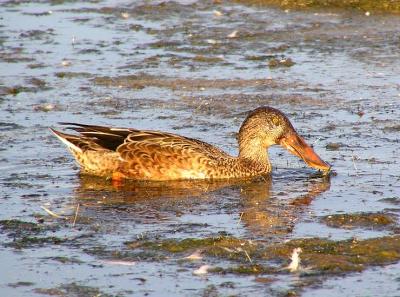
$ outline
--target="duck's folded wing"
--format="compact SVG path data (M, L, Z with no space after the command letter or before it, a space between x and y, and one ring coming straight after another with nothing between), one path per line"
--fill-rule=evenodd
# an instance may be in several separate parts
M131 130L131 132L125 139L124 143L117 148L117 152L121 155L122 158L128 160L134 158L139 158L143 155L149 155L154 158L156 155L158 158L167 157L174 157L177 159L193 159L201 157L205 157L211 159L216 159L229 156L225 152L207 143L194 139L170 133L155 131L137 130L135 131Z
M206 178L212 175L213 169L218 167L219 159L226 158L228 155L214 146L201 141L173 134L154 131L134 131L129 134L124 143L117 148L117 152L124 163L122 173L133 176L139 176L143 179L149 178L158 179L183 179Z
M102 126L92 125L88 125L73 123L69 123L63 122L62 125L66 125L68 130L69 129L79 132L85 139L89 139L93 142L100 146L104 149L115 151L125 140L131 133L138 132L139 130L132 129L126 128L115 128Z
M72 123L62 123L70 129L77 131L86 139L90 139L92 142L101 147L119 153L121 161L127 162L129 168L140 166L144 166L148 168L152 166L170 168L194 168L198 165L207 164L208 166L222 158L230 157L225 152L205 142L171 133L147 130L141 130L129 128L114 128L102 126L87 125Z

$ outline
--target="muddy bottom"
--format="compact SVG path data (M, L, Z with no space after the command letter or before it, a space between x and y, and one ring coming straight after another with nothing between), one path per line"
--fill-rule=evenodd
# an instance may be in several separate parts
M370 7L370 1L363 1L351 11L323 6L323 10L293 11L291 6L282 10L245 1L222 2L214 1L104 1L86 2L76 1L42 1L34 4L7 1L1 6L0 65L0 196L2 203L0 215L0 296L307 296L398 296L400 259L399 241L400 185L398 162L400 104L399 19L384 9ZM274 173L268 178L240 181L146 183L132 182L117 185L103 179L82 175L69 152L49 131L48 127L58 127L57 122L72 122L167 131L206 141L233 155L237 154L237 132L248 111L263 105L279 108L288 116L297 130L323 159L334 167L331 176L323 176L279 147L269 149Z

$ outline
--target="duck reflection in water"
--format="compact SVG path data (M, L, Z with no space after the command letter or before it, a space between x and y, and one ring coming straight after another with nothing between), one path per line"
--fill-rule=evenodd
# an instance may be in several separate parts
M82 206L81 211L87 211L88 216L94 216L105 220L115 218L115 216L124 217L124 221L134 218L134 222L151 223L173 220L182 215L203 215L211 213L223 213L236 215L239 225L244 226L246 230L255 236L283 235L291 232L307 205L311 203L313 199L330 188L330 176L323 176L305 179L291 176L291 183L287 184L287 178L278 175L261 177L247 180L216 180L212 181L192 180L187 180L160 182L129 181L122 184L116 184L98 177L82 175L79 186L76 190L76 202ZM279 186L279 192L273 189L272 181ZM292 194L297 192L297 198ZM110 216L110 210L114 216Z

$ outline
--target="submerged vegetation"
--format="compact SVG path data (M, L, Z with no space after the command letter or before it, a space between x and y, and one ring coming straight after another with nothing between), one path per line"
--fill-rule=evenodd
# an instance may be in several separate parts
M380 1L372 0L235 0L243 4L265 5L269 5L283 8L284 9L324 9L328 8L333 9L351 9L363 11L368 12L379 12L399 14L400 12L400 2L391 0L378 0Z
M84 285L77 283L71 283L67 284L63 284L55 288L38 288L34 289L34 292L41 295L54 296L77 296L75 297L84 296L94 296L109 297L114 296L103 292L97 288Z
M66 240L55 236L41 236L47 231L54 231L59 227L55 225L47 226L31 222L27 222L13 219L9 220L0 220L0 229L2 233L6 233L9 238L12 238L12 241L2 243L4 246L19 249L41 246L49 244L61 244Z
M360 227L371 229L388 229L396 227L396 220L391 216L387 214L383 213L356 213L354 214L338 214L326 216L321 218L321 221L331 227L340 228L351 229L355 228Z
M203 255L222 260L234 261L235 266L221 267L214 268L214 272L226 272L243 274L286 273L290 256L295 248L301 248L303 268L300 272L316 274L317 273L332 274L361 271L371 266L388 264L400 260L400 235L362 240L350 239L351 240L336 241L320 238L306 238L291 240L285 243L266 245L264 243L223 236L200 239L191 238L180 240L169 239L160 241L137 241L125 243L129 248L133 249L161 251L167 254L185 253L200 250Z

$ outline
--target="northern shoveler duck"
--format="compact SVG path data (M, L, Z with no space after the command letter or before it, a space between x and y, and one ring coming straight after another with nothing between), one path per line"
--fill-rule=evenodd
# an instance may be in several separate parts
M268 148L273 145L278 144L284 147L290 152L304 160L308 166L328 172L330 168L297 133L288 119L281 111L270 107L260 107L250 112L240 128L238 136L239 148L239 154L236 158L205 142L171 133L127 128L118 128L70 123L60 123L80 133L80 135L65 134L52 129L54 133L70 150L82 168L84 173L111 178L117 181L123 179L162 181L186 179L214 179L245 178L265 175L270 173L272 168L268 155Z

